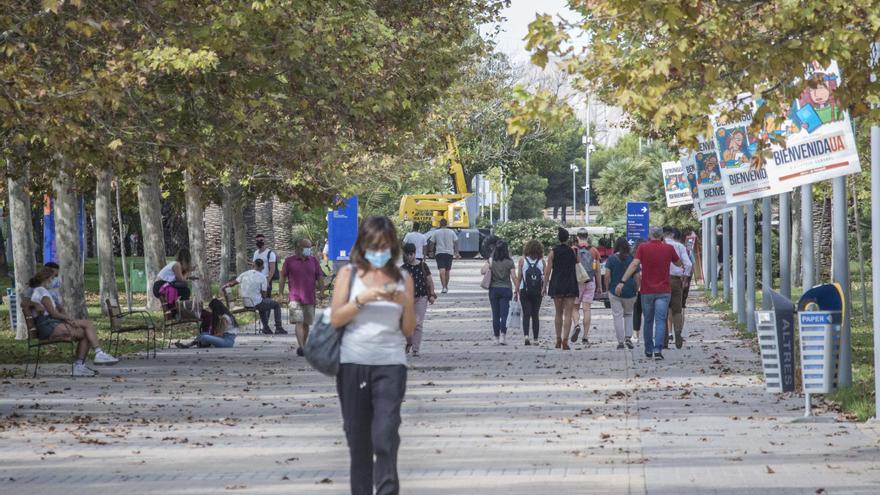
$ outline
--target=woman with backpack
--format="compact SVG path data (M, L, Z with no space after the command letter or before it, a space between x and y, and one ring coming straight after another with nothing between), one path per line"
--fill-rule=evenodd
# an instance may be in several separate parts
M639 283L639 272L625 282L619 296L610 291L608 295L610 302L614 327L618 343L617 348L622 349L626 348L633 349L634 345L632 341L633 327L633 315ZM610 288L617 287L622 277L633 260L628 240L624 237L619 237L615 244L615 253L606 260L605 269L605 278L606 286Z
M568 243L570 235L566 229L559 227L558 234L559 244L555 246L548 256L544 276L544 280L548 295L554 300L555 312L556 347L565 350L569 350L568 340L572 325L572 316L579 293L578 283L576 273L577 256Z
M537 345L539 335L539 313L544 291L544 274L545 264L543 256L544 250L542 243L538 240L532 239L525 243L522 257L518 260L517 271L519 275L515 283L519 291L519 296L522 308L522 326L526 345L532 345L529 336L529 325L531 321L532 337Z
M514 262L509 255L507 244L499 240L496 244L488 263L484 265L481 271L484 275L491 270L491 282L489 286L489 297L492 314L492 325L495 342L501 345L506 345L507 320L511 299L518 300L518 295L512 291L516 283L516 274Z

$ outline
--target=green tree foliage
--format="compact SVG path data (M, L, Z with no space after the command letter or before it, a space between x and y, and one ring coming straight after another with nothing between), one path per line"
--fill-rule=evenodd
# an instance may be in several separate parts
M555 245L559 243L557 238L559 226L555 221L542 219L530 219L528 220L517 220L504 223L497 227L495 233L498 237L504 240L508 243L511 254L520 255L526 242L532 239L536 239L542 242L545 247L545 251L549 251Z
M527 46L533 50L533 62L544 67L553 55L561 68L578 77L578 85L626 111L631 117L638 134L677 139L681 143L691 143L697 135L706 132L709 116L718 102L731 101L741 92L752 92L784 107L802 88L794 81L803 77L804 65L814 60L824 65L836 59L842 72L843 82L834 94L857 115L867 112L875 122L880 112L868 106L880 102L880 80L871 82L869 60L880 22L880 2L831 0L752 2L669 0L598 0L587 2L570 2L576 18L555 20L547 15L538 16L530 26ZM576 38L590 40L587 50L574 50L571 41Z
M546 190L548 183L547 179L537 174L529 174L520 178L514 186L511 193L509 215L512 220L541 218L543 209L546 199Z

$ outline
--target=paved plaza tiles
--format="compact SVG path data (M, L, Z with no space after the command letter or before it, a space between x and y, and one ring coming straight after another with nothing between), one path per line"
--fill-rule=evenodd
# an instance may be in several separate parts
M417 494L817 494L880 494L880 436L871 426L841 420L815 424L791 422L802 413L802 398L764 393L757 354L693 294L687 312L686 349L668 351L662 363L646 362L640 351L617 351L609 311L596 304L590 348L578 344L569 353L552 349L550 300L544 300L541 345L525 347L518 332L510 333L507 347L492 343L486 292L479 289L479 262L456 262L450 292L429 310L422 356L411 360L399 458L402 493ZM343 494L348 492L348 455L333 381L313 372L294 352L293 337L242 335L234 349L165 349L156 360L128 355L114 368L102 368L99 378L70 379L63 365L44 366L37 380L18 376L0 381L0 494L290 494Z

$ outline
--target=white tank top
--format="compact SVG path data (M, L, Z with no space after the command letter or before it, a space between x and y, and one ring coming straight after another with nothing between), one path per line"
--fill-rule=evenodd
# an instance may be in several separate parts
M401 330L400 325L403 309L401 305L388 301L368 302L347 325L340 348L340 362L367 365L407 365L405 350L406 339ZM348 301L352 302L356 296L368 289L357 274ZM405 285L401 280L396 290L405 290Z
M172 282L176 280L176 277L173 268L177 261L172 261L163 267L158 274L158 279L162 280L166 282Z

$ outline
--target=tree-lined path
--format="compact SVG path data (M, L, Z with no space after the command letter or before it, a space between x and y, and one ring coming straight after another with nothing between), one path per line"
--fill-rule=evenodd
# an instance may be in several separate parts
M422 356L411 361L399 463L403 493L423 494L492 493L504 494L663 493L673 494L880 493L880 437L867 426L853 423L793 424L790 420L802 414L802 400L764 394L757 355L693 294L687 315L690 338L684 351L670 351L662 364L643 361L640 352L616 351L609 311L594 309L593 347L565 352L552 350L549 304L545 299L541 346L524 347L514 334L505 348L490 342L489 310L484 291L479 289L478 262L459 262L449 292L430 310ZM164 350L157 360L129 357L97 378L71 380L64 365L46 365L38 379L6 378L0 384L0 492L8 495L42 493L255 493L340 494L348 492L348 458L333 381L316 374L292 350L292 337L243 336L235 349Z

